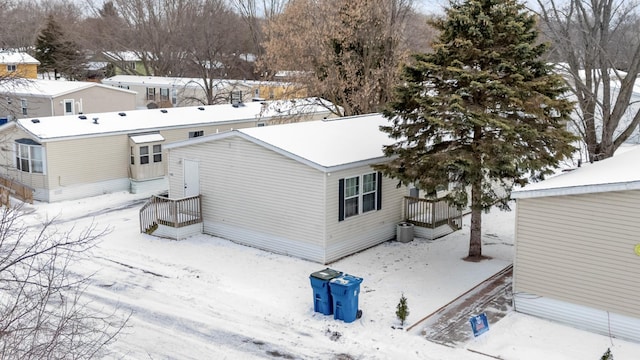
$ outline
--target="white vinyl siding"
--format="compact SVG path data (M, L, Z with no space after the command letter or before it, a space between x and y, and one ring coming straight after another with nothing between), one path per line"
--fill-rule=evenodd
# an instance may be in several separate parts
M331 262L394 238L396 234L396 225L402 221L402 214L403 198L407 191L406 187L397 187L397 180L382 177L381 190L381 210L348 218L343 221L339 220L339 179L352 177L364 174L372 173L372 169L369 165L355 168L333 172L327 177L327 183L325 204L326 232L326 262Z
M578 195L519 199L517 204L515 272L514 277L514 293L523 292L633 317L640 318L640 309L636 306L640 297L640 287L636 284L640 270L640 257L634 253L634 248L640 241L640 205L640 191L625 191Z

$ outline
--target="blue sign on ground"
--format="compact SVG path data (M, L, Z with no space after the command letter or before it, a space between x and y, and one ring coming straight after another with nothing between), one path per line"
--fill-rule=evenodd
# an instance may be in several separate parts
M474 316L470 318L470 322L474 337L476 337L489 330L489 326L488 321L486 315L486 313L482 313L482 314Z

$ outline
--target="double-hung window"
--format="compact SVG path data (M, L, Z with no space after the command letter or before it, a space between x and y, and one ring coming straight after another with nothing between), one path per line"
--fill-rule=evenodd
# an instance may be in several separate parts
M27 115L27 100L25 99L21 99L21 107L22 115Z
M162 160L162 146L158 144L159 145L153 145L152 149L153 151L153 162L156 163L161 162Z
M155 101L155 99L156 89L151 87L149 88L147 88L147 100Z
M381 183L382 175L379 173L372 173L341 179L339 181L339 221L357 215L381 209Z
M43 147L40 145L29 139L18 139L15 144L16 164L16 168L24 172L43 174L44 172L44 164Z
M148 164L149 162L149 147L147 146L140 146L140 164Z

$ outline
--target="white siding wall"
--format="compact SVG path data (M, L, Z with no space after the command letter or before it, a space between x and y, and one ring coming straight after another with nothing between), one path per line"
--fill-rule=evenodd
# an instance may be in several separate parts
M640 273L640 256L635 255L634 248L640 241L640 191L627 191L579 195L519 199L517 205L516 230L516 250L514 280L514 294L525 293L634 318L640 318L640 309L637 305L640 298L640 287L636 284ZM516 308L519 301L516 295Z
M204 232L256 247L324 263L324 176L321 172L240 138L235 137L169 150L169 162L170 198L183 197L182 159L199 161L200 185L204 222Z
M326 203L327 249L326 262L329 263L356 252L395 238L397 224L402 221L402 214L403 198L407 193L407 189L403 187L397 188L398 180L383 177L382 188L382 199L381 210L369 212L347 218L339 222L339 179L375 172L370 166L361 167L332 173L326 179L327 183L326 188Z

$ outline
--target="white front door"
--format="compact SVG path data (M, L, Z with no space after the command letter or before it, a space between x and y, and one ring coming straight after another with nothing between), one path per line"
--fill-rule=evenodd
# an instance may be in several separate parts
M188 197L195 196L200 194L199 179L199 162L191 160L183 159L184 189L184 197Z

